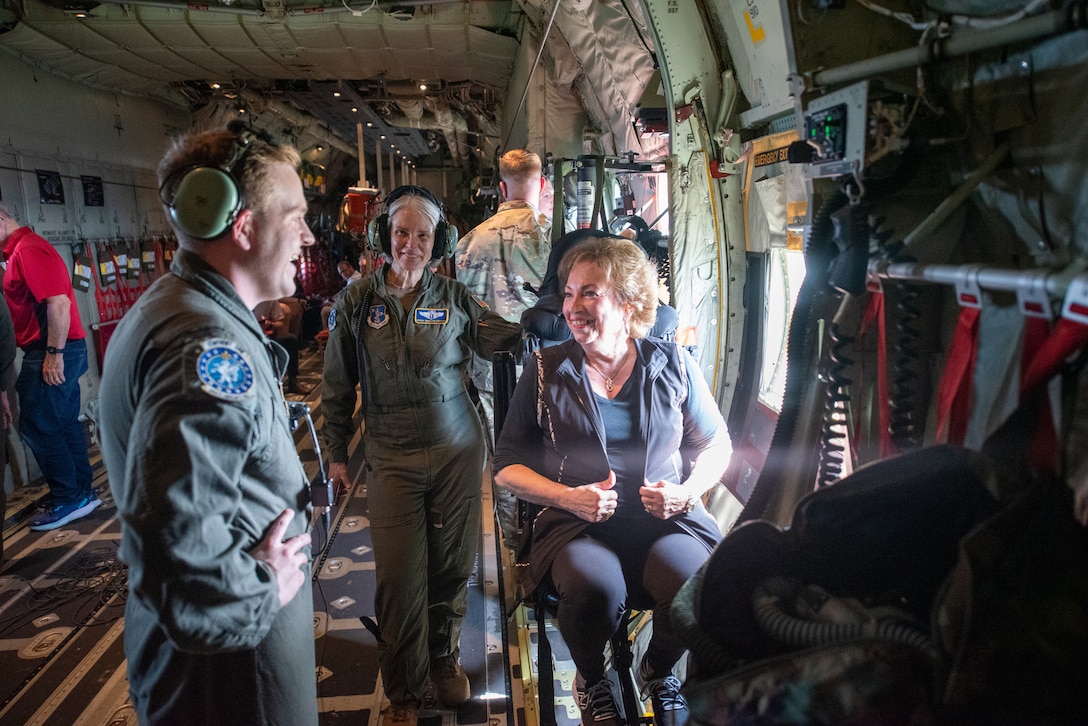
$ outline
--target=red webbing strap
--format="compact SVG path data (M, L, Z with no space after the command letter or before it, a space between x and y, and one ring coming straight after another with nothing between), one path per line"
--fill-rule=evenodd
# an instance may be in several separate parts
M1046 382L1060 371L1067 360L1088 342L1088 324L1064 317L1057 323L1053 331L1035 355L1027 372L1022 378L1022 390L1027 391Z
M1059 373L1067 360L1088 343L1088 323L1063 316L1033 358L1027 372L1022 375L1021 392L1022 399L1031 392L1048 384L1049 380ZM1061 449L1047 397L1043 395L1044 403L1040 407L1039 417L1033 433L1028 457L1037 471L1049 474L1059 474ZM1085 309L1081 314L1088 313Z
M973 306L961 306L959 318L938 390L936 443L946 443L962 445L965 439L969 420L973 378L978 341L979 321L981 309Z
M1029 458L1034 466L1041 466L1048 473L1056 473L1060 454L1060 447L1051 408L1049 395L1044 393L1040 395L1039 408L1029 447ZM1045 318L1029 316L1024 321L1022 340L1019 399L1022 404L1029 389L1026 386L1030 368L1051 333L1051 321Z
M128 251L120 252L111 245L107 248L113 260L116 270L116 281L118 294L122 311L122 315L130 309L135 301L136 293L135 289L130 286L128 280ZM125 258L122 265L122 256Z
M93 249L92 259L95 265L95 272L94 277L96 288L96 300L98 304L100 321L104 322L120 319L124 312L120 294L111 287L105 286L101 283L101 276L103 272L103 263L112 262L112 255L107 253L108 243L101 241Z
M877 356L876 395L878 406L879 448L881 459L895 454L895 447L891 437L890 427L891 423L889 387L887 369L887 344L885 310L885 296L881 290L869 289L858 333L858 348L861 349L861 342L875 322L877 331ZM855 449L858 448L861 426L855 426Z
M1020 390L1022 394L1025 389L1024 383L1031 365L1050 334L1051 324L1048 319L1037 317L1025 317L1024 322L1024 328L1022 341L1021 362Z
M155 237L153 241L155 253L155 269L156 267L155 279L165 274L168 266L165 260L165 252L163 243L159 238Z

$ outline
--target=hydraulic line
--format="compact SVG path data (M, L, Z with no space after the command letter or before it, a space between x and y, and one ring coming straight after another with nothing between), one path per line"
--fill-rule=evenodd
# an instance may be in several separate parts
M753 591L752 602L756 620L763 631L781 642L796 648L871 638L902 643L935 657L937 650L928 632L904 619L870 619L860 616L839 599L816 588L806 588L798 582L779 576L766 578ZM838 617L833 620L816 620L803 618L787 611L785 604L807 597L823 601L818 611L836 611Z

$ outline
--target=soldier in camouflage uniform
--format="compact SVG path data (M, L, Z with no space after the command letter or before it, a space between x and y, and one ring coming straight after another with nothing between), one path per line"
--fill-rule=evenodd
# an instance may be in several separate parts
M455 257L457 278L488 304L495 312L512 322L520 322L521 315L536 303L538 294L525 288L526 282L535 290L541 286L549 259L551 222L540 210L541 193L547 185L539 155L527 150L516 149L505 152L499 160L500 189L505 199L495 214L473 229L458 242ZM491 360L476 359L470 369L489 428L494 426L493 379ZM494 494L499 506L499 518L506 545L512 549L517 547L516 506L514 497L506 490L495 488Z

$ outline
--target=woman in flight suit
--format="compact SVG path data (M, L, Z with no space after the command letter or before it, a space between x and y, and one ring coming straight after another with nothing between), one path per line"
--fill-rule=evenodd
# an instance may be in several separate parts
M444 219L439 201L425 189L409 186L391 191L371 239L391 261L348 288L330 315L323 390L324 431L334 487L345 484L348 441L352 440L356 385L361 384L365 422L361 444L373 473L368 478L368 501L376 567L375 611L380 630L379 663L390 708L382 713L385 726L416 726L429 674L442 704L452 708L470 699L469 682L458 662L460 629L467 605L467 582L474 560L481 515L481 475L485 459L485 429L467 391L465 370L474 351L489 361L496 350L515 350L521 329L492 312L460 282L431 272L430 262L449 255L456 242L456 232Z

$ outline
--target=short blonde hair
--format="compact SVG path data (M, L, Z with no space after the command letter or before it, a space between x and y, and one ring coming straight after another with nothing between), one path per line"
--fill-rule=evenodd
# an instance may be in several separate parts
M634 338L644 338L655 324L658 301L657 283L658 275L656 267L639 246L627 238L612 236L594 237L578 243L565 253L559 265L560 288L564 289L571 270L576 264L584 262L595 265L604 272L606 280L615 292L618 300L632 309L628 332Z
M516 184L530 182L542 176L542 163L540 157L536 153L522 149L513 149L503 154L499 160L499 174L501 179L508 184Z

